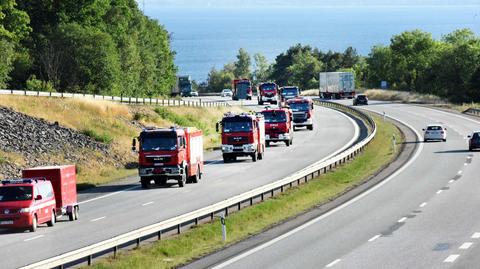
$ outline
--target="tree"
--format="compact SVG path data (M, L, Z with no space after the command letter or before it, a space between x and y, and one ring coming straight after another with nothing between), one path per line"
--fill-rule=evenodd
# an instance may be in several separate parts
M226 65L223 70L218 71L214 68L212 68L208 75L208 77L207 81L208 85L206 89L208 93L209 92L219 92L223 89L232 87L231 86L232 81L235 77L233 73L228 71L229 66L227 65Z
M245 49L241 48L240 47L237 57L237 61L234 63L235 67L234 74L236 78L249 78L251 74L250 71L251 60L249 55L247 51Z
M267 60L265 56L257 52L254 56L254 63L255 69L253 73L253 77L255 78L255 83L258 83L267 81L269 77L269 65Z
M293 64L287 68L289 73L289 77L288 82L289 85L298 85L302 89L306 90L318 87L318 75L321 70L322 66L321 62L310 53L302 51L294 55L293 60Z
M312 53L312 48L309 46L304 46L298 43L297 45L290 47L286 52L282 53L276 57L275 62L272 66L270 74L270 79L274 80L277 84L286 85L289 79L289 74L288 68L293 64L295 55L299 53Z
M366 61L368 68L366 72L367 84L371 87L379 87L381 81L389 81L391 84L391 79L394 79L391 77L392 61L392 52L390 48L384 46L378 45L373 47Z

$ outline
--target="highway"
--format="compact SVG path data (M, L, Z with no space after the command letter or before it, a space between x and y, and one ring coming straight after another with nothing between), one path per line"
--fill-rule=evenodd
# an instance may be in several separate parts
M168 219L212 204L261 186L281 179L318 161L332 155L349 146L359 138L360 129L354 121L342 113L321 107L315 107L315 127L313 131L301 130L295 133L293 145L287 148L282 144L268 148L264 160L253 163L249 157L234 163L224 164L221 160L221 154L217 152L208 153L203 179L197 184L189 184L184 188L179 188L175 185L168 188L157 188L142 190L138 182L119 191L99 193L94 189L81 194L80 220L76 222L61 221L51 228L42 225L36 233L0 231L0 251L1 268L15 268L52 257L90 245L136 229ZM254 108L254 101L246 103ZM137 177L134 181L139 182Z
M362 108L387 115L404 123L414 129L418 136L418 141L407 141L407 143L419 143L416 151L410 161L385 181L342 206L287 233L244 252L228 257L213 268L354 268L478 268L480 262L480 210L479 182L480 167L479 152L469 153L466 136L475 130L480 130L480 122L470 117L412 105L371 102L371 104ZM447 142L433 142L423 143L422 129L428 124L442 122L448 131ZM343 104L351 104L351 100L345 100Z

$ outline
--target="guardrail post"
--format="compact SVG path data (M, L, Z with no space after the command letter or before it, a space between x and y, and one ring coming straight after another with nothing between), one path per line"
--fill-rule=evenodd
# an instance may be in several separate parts
M156 98L156 104L158 107L159 102L158 98Z
M162 230L158 231L157 236L158 240L162 240L162 231L160 231Z
M136 241L136 245L138 249L140 247L141 239L142 238L137 238Z
M87 262L88 266L91 266L92 265L92 261L93 259L92 255L89 255L87 258Z
M228 205L225 209L225 216L228 216L229 214L229 210Z
M113 247L113 258L116 259L118 250L118 246L114 246L116 247Z
M242 210L241 209L241 202L238 202L238 211Z
M181 234L181 224L178 224L177 227L177 234Z
M24 95L26 96L27 95L27 91L25 89L24 91Z
M39 96L39 91L37 89L37 96Z
M250 200L250 206L254 205L253 204L253 198L248 199Z

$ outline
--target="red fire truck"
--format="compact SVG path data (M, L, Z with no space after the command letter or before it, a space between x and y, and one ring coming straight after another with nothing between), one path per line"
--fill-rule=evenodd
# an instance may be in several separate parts
M286 102L288 106L293 112L293 116L294 128L299 127L307 127L308 130L313 130L313 112L314 106L312 100L308 98L294 98L296 99L291 99Z
M251 100L252 98L253 92L252 88L253 88L251 81L248 79L234 79L232 83L232 88L233 92L232 99L235 100L243 100L241 99Z
M252 114L244 113L238 114L230 113L226 113L221 122L217 123L217 132L220 132L220 128L221 126L222 149L222 153L224 162L235 161L237 157L244 156L250 156L253 162L263 159L265 148L265 121L262 114Z
M278 102L278 93L279 89L277 84L275 83L270 82L266 83L261 83L258 87L258 105L262 105L266 102L270 103L271 104L277 104Z
M180 187L184 187L185 183L197 183L201 178L204 164L203 149L203 136L202 131L192 127L184 128L170 127L172 128L147 128L143 130L138 138L133 140L132 150L136 151L136 141L139 140L139 174L142 188L149 188L152 182L159 185L165 185L169 179L175 179Z
M266 138L266 144L268 148L271 142L284 142L288 148L293 142L293 115L292 111L288 108L273 108L267 107L261 112L264 116L265 120Z
M77 202L76 175L75 165L67 165L63 166L40 167L22 170L23 178L17 179L9 179L3 180L0 186L0 227L5 228L22 228L29 229L32 233L37 230L38 225L45 223L49 226L54 226L58 218L64 215L68 216L70 221L77 220L79 216L79 206Z

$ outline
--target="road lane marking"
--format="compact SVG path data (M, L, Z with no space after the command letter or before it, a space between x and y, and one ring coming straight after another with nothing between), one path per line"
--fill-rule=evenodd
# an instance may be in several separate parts
M459 173L457 174L462 174L464 172L461 170L457 172Z
M436 192L436 194L440 194L444 191L442 190L440 190Z
M404 217L399 220L397 221L400 223L402 223L406 221L407 219L407 217Z
M372 242L381 237L381 235L375 235L375 236L369 239L368 242Z
M476 239L480 238L480 233L478 232L474 233L471 237L472 239Z
M449 181L450 184L454 183L456 181L452 179L452 180Z
M414 163L423 151L424 144L420 143L416 149L415 153L409 161L399 168L395 172L378 184L366 191L345 203L316 218L311 220L304 224L267 242L245 252L213 267L212 269L219 269L224 268L236 262L279 242L280 241L307 228L324 219L346 208L369 195L391 181ZM421 141L421 134L413 127L407 123L394 117L386 116L399 122L406 126L414 132L417 138L417 141ZM356 129L358 129L358 127L355 123ZM365 109L371 111L371 110Z
M462 244L459 248L459 249L463 249L465 250L470 248L473 244L473 242L466 242Z
M204 165L204 166L208 166L214 164L222 163L224 161L222 160L216 160L218 161L214 161Z
M426 206L428 204L425 202L421 204L420 207L422 208Z
M26 242L38 239L44 237L44 235L40 235L30 238L24 240L24 242Z
M444 263L452 263L461 255L455 254L453 255L451 255L447 257L444 261Z
M149 202L142 204L142 206L147 206L152 204L155 202Z
M96 218L97 219L92 219L91 222L95 222L106 218L105 215L104 217Z
M464 166L467 166L468 164L469 163L464 163Z
M136 189L140 189L140 186L133 186L122 190L105 195L94 198L77 203L79 204L79 205L95 201L109 197L117 194L125 192L131 190Z
M333 266L341 261L341 259L338 259L332 262L325 266L328 268L333 267Z

